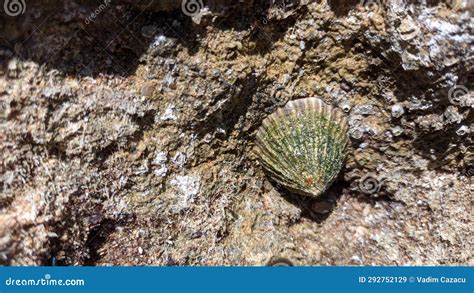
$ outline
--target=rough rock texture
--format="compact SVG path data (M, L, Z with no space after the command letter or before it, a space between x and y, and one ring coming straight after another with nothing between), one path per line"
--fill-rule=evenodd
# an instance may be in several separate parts
M28 1L23 15L9 16L2 11L0 19L0 150L0 264L11 265L265 265L271 259L285 257L297 265L473 265L472 206L474 164L473 157L473 66L474 26L471 1L208 1L197 1L198 11L188 11L168 0L148 7L147 1L66 1L61 6L52 1ZM312 200L289 193L267 179L252 153L255 132L264 118L289 100L314 95L348 113L351 143L348 159L337 181L320 200Z

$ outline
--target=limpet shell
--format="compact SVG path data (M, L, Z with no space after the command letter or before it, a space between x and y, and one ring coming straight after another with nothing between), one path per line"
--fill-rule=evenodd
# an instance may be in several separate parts
M295 193L312 197L316 197L323 193L332 183L342 168L345 159L348 141L347 133L348 129L347 120L342 112L326 104L318 98L312 97L291 101L263 120L262 125L257 131L256 140L256 153L259 161L270 178Z

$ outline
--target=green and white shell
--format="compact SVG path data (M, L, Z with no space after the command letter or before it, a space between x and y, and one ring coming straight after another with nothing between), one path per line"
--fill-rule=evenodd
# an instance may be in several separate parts
M312 97L291 101L266 118L257 132L256 139L256 153L259 161L270 178L295 193L312 197L316 197L323 193L332 183L340 171L344 163L348 141L347 130L347 120L342 112L326 104L318 98Z

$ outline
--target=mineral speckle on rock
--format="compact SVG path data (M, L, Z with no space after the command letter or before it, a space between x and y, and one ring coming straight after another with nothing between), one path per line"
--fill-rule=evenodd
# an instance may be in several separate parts
M400 104L396 104L392 106L391 112L393 117L396 118L400 118L404 113L405 112L403 106Z
M0 264L5 265L49 265L54 258L58 265L266 265L273 257L284 257L296 265L474 265L474 259L468 245L472 240L471 198L473 193L473 61L474 25L470 1L378 1L381 5L363 5L356 1L207 1L197 10L183 10L181 1L114 1L99 10L96 1L64 0L60 6L53 1L29 1L24 14L13 18L0 13ZM344 110L349 124L349 149L344 169L318 202L306 200L269 181L252 156L256 131L266 117L292 99L318 96L327 104Z
M187 208L195 201L195 196L199 193L200 185L200 178L197 176L182 176L178 175L179 176L171 180L170 184L174 186L179 190L177 199L176 208L179 212L180 211Z

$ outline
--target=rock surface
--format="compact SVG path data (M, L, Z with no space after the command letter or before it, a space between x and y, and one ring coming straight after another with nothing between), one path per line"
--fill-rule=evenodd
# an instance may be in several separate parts
M272 259L285 258L297 265L473 265L472 206L474 165L473 144L473 68L474 24L470 1L207 1L193 0L199 10L187 12L178 1L160 1L149 6L147 1L66 1L61 6L52 1L28 2L23 15L0 14L0 147L1 151L0 188L0 263L6 265L173 265L265 265ZM255 131L266 116L290 100L314 95L348 113L351 144L345 168L328 192L317 201L289 193L267 179L252 153Z

